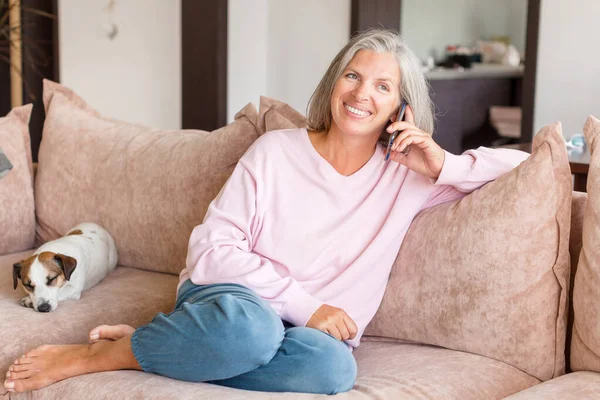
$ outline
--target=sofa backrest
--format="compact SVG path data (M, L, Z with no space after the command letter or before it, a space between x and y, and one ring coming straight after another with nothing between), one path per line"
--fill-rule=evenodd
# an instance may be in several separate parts
M206 210L232 172L240 157L259 136L256 125L257 109L250 104L237 114L234 122L213 132L194 130L162 130L129 123L102 116L72 91L62 85L44 80L44 102L46 113L35 185L35 202L38 243L44 243L64 235L77 224L84 222L95 222L107 230L115 240L119 255L119 265L166 273L177 274L185 268L188 242L193 228L202 222Z

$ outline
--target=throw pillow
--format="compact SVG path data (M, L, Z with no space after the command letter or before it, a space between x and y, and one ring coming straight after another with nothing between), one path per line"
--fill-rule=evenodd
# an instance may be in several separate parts
M184 268L190 232L202 221L209 204L229 177L240 157L259 136L256 125L257 111L251 103L237 114L233 123L213 132L194 130L162 130L129 123L102 116L71 90L59 84L45 80L43 96L46 114L40 151L36 183L36 197L38 224L38 241L43 243L61 236L78 223L88 221L98 223L110 232L115 240L119 253L119 265L177 274Z
M283 102L273 99L267 97L261 96L258 114L258 128L261 135L269 131L284 129L289 129L307 127L307 118L287 104Z
M564 373L567 299L569 272L569 234L572 185L568 158L561 132L561 127L559 123L544 127L534 138L532 155L515 169L461 199L424 210L414 220L406 235L393 268L382 303L366 334L413 341L478 354L505 362L541 380L547 380Z
M5 166L0 166L0 172L3 176L0 180L0 203L2 207L0 214L0 255L31 249L34 243L35 235L35 215L32 170L32 160L29 130L29 121L32 109L32 104L14 108L7 116L0 118L0 147L4 155L4 161L0 161Z
M582 240L583 243L578 262L573 292L574 323L571 343L570 364L571 369L575 371L593 371L600 372L600 311L599 307L600 299L600 213L600 120L590 115L584 127L584 135L591 154L587 184L587 204L584 212Z

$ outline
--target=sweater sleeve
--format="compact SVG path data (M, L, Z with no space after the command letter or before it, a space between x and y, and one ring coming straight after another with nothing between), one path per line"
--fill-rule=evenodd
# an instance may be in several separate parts
M433 184L437 186L436 190L431 194L422 209L446 202L456 200L477 189L485 184L498 178L516 167L528 157L529 153L511 149L493 149L481 147L475 150L469 150L458 156L447 152L442 170L437 180L431 180Z
M269 302L281 318L297 326L304 326L311 316L323 303L306 292L297 280L290 277L283 277L278 274L271 262L253 251L257 233L260 229L260 223L257 214L257 181L251 172L240 161L229 179L219 194L210 205L203 223L195 227L190 237L186 265L191 281L196 284L235 283L247 287Z

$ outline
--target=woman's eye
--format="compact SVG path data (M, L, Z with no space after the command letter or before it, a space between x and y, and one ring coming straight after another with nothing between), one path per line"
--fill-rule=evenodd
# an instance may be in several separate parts
M389 91L389 88L385 85L379 85L379 89L383 91Z
M347 78L352 79L357 79L357 76L353 73L348 73L346 76Z

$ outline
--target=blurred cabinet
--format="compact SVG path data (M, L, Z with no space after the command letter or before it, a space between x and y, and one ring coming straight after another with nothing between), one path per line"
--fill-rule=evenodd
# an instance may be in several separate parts
M482 146L491 147L494 142L500 138L496 131L491 125L489 119L489 110L491 106L521 106L522 90L522 77L490 78L480 78L454 79L430 79L432 98L436 108L436 128L434 132L434 139L444 149L454 154L460 154L465 150Z

